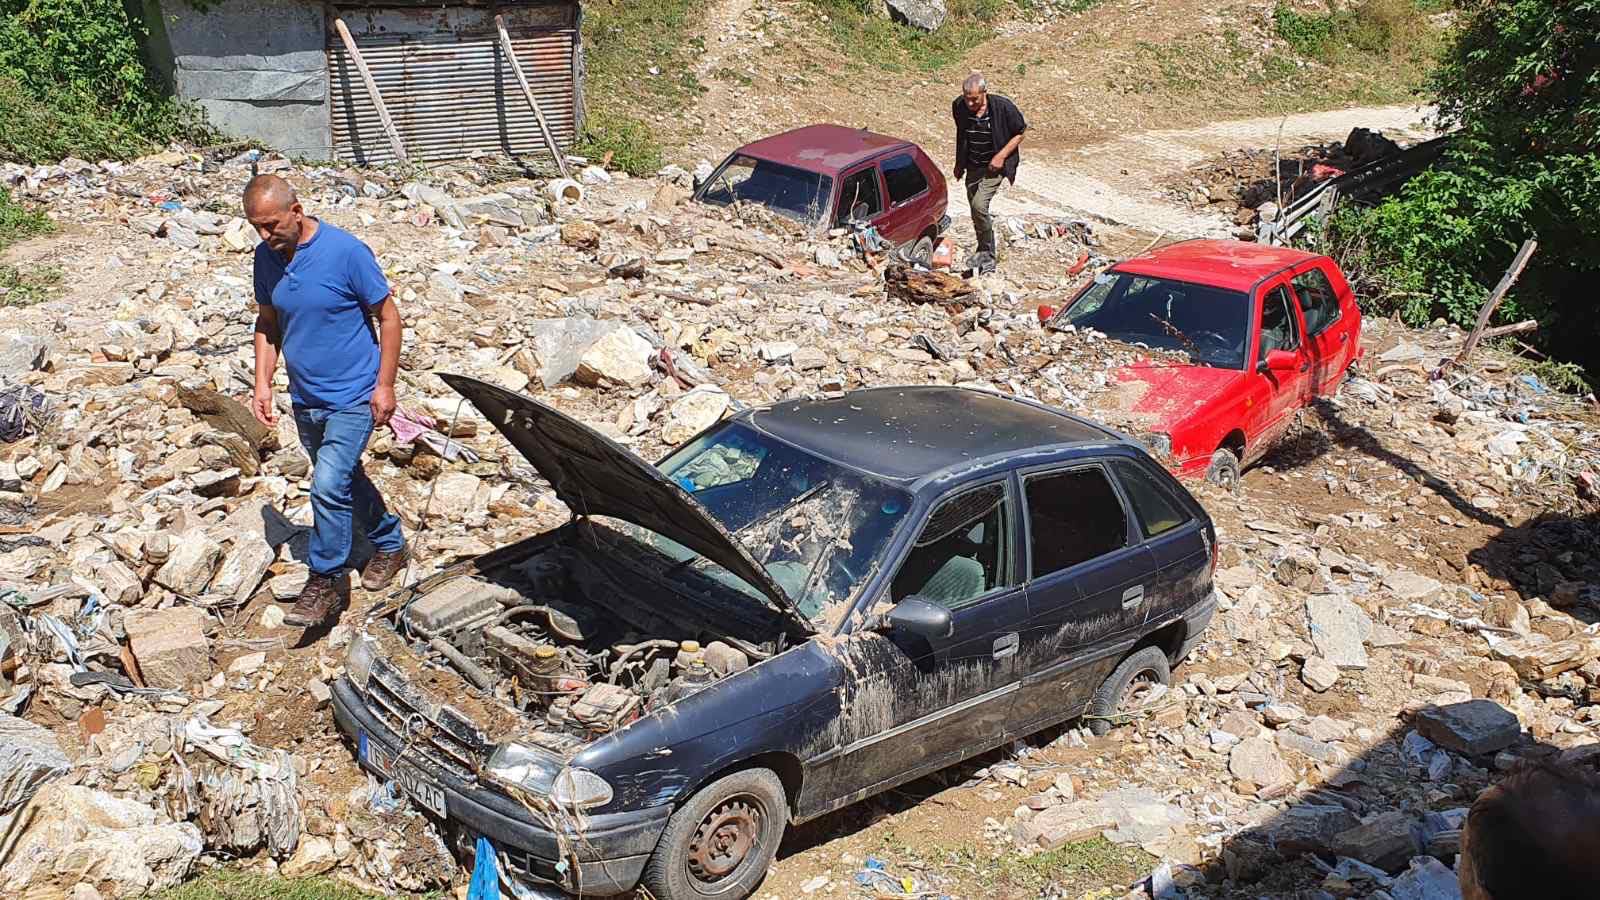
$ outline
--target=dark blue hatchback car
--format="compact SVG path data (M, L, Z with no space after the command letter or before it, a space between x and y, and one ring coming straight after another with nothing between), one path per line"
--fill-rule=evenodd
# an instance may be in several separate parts
M471 379L445 375L529 460L574 514L565 526L474 559L407 588L370 616L334 692L336 718L367 768L391 779L447 826L465 852L489 837L504 873L520 881L596 897L643 886L661 900L747 897L760 884L788 824L802 822L1046 727L1090 712L1099 730L1143 682L1163 682L1197 642L1214 612L1215 529L1199 503L1136 444L1096 424L1025 400L955 387L882 388L746 411L713 426L652 467L593 430L537 401Z

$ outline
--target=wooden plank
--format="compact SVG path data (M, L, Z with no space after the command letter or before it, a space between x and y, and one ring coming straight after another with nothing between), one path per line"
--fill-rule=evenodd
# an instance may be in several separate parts
M393 154L400 163L407 163L408 159L403 142L392 120L375 81L342 18L334 18L334 25L349 55L361 76L378 114L381 123L389 140Z
M1488 328L1482 333L1482 338L1487 339L1501 337L1513 334L1523 333L1537 330L1539 326L1538 321L1529 319L1513 324Z
M1530 238L1522 245L1512 263L1481 308L1476 324L1454 361L1458 365L1463 364L1481 338L1489 320L1498 306L1524 269L1537 246L1536 240Z
M539 130L548 149L555 161L563 178L571 178L564 156L551 132L543 112L527 81L517 57L502 15L497 13L494 18L499 37L501 47L525 99L532 109L539 126Z

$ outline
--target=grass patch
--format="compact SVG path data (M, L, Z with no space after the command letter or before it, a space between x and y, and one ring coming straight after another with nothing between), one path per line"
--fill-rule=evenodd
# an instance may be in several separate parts
M54 230L54 223L41 212L33 210L15 201L7 188L0 187L0 249L18 241Z
M1136 847L1116 845L1102 837L1098 836L1025 858L1018 854L1006 854L997 861L998 876L1017 887L1037 890L1051 884L1077 884L1085 882L1125 885L1146 874L1155 859Z
M58 267L46 266L26 272L16 266L0 264L0 308L32 306L50 298L61 282L62 272Z
M1331 65L1371 63L1386 59L1392 61L1425 62L1437 52L1440 41L1428 19L1437 8L1436 0L1358 0L1339 7L1330 0L1326 13L1303 13L1281 0L1273 9L1273 28L1275 35L1299 55Z
M823 26L839 49L860 64L892 72L937 72L961 63L968 53L992 36L994 23L1003 8L1002 0L947 0L948 17L940 28L930 33L895 21L874 10L872 0L811 0L813 6L828 18Z
M211 870L177 887L152 895L151 900L379 900L380 895L364 892L332 878L322 877L291 879L273 875L220 868ZM445 897L435 893L424 897Z
M693 61L705 51L703 40L687 36L706 6L693 0L590 0L584 4L583 42L585 46L587 119L575 151L594 158L613 152L612 164L634 175L652 174L661 167L663 147L647 121L635 114L640 110L672 110L707 90L693 74Z

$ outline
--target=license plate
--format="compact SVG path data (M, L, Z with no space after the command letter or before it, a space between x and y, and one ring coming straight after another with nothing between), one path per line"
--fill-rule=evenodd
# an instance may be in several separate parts
M372 741L363 741L367 761L382 774L392 779L404 793L440 818L445 818L447 813L444 791L413 766L398 760L391 754Z

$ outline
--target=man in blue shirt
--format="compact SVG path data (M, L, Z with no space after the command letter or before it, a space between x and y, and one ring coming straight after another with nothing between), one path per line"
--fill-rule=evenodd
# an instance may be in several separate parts
M362 468L361 457L374 428L387 423L396 407L394 387L403 327L389 285L370 248L349 233L305 214L290 184L274 175L252 177L244 192L244 214L262 237L254 255L254 282L258 311L254 341L255 359L254 416L269 428L276 423L272 383L280 354L285 361L296 428L313 465L310 496L314 522L309 558L311 577L284 621L295 626L310 627L326 621L349 597L347 572L355 522L359 521L376 552L361 573L366 590L382 590L407 565L409 553L398 518L386 509L382 498Z

